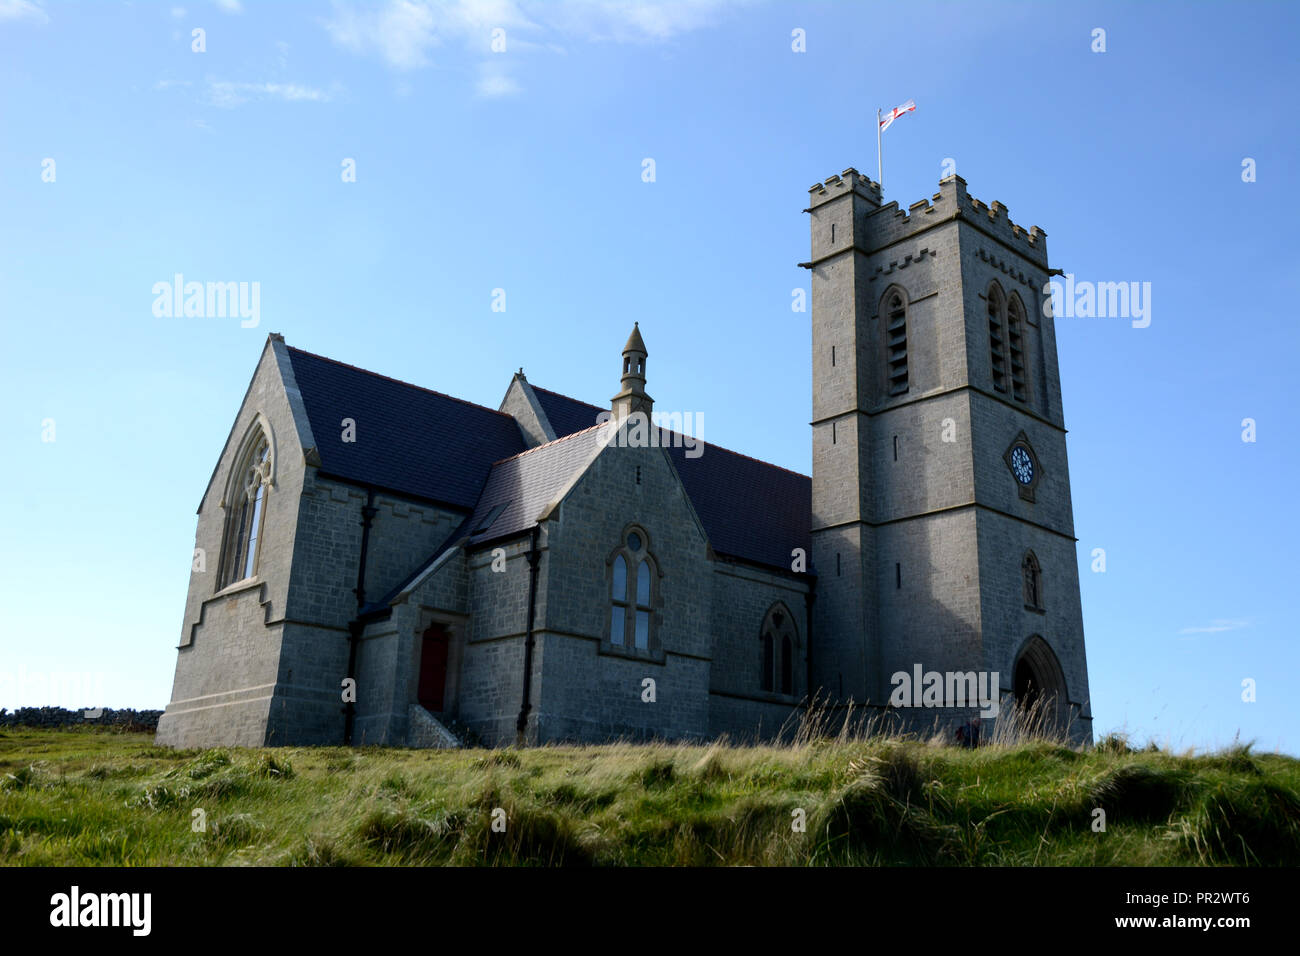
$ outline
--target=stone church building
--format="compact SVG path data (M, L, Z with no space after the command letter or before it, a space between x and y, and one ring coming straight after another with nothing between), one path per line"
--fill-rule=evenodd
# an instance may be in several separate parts
M270 334L202 500L171 701L159 723L157 741L172 746L327 744L435 746L647 739L771 738L797 719L810 695L910 730L952 729L981 710L962 679L988 678L995 707L1038 700L1055 726L1077 741L1091 740L1091 719L1065 438L1044 231L1015 226L1000 203L982 204L956 175L906 211L882 202L878 185L850 168L810 189L812 416L812 478L665 429L647 390L647 347L637 327L611 362L612 399L598 406L531 384L520 370L495 410L291 347ZM900 678L949 675L938 695L900 694Z

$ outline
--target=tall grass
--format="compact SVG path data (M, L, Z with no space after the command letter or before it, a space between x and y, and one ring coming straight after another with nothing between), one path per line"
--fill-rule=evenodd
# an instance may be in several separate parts
M1243 747L1206 755L1131 750L1122 738L1105 739L1095 748L1072 747L1025 724L1024 735L968 750L950 746L947 734L905 734L889 729L876 712L811 710L774 745L634 743L497 750L421 751L369 748L174 751L153 747L146 736L77 730L7 729L0 733L0 865L471 865L592 866L623 865L1294 865L1300 862L1300 761ZM202 810L205 826L195 829L195 810Z

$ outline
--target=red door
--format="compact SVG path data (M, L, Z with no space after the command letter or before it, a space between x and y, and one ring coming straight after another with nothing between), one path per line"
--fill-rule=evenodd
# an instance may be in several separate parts
M419 703L426 709L433 712L442 712L444 705L444 696L447 672L448 648L448 637L446 627L440 624L434 624L423 634L418 693Z

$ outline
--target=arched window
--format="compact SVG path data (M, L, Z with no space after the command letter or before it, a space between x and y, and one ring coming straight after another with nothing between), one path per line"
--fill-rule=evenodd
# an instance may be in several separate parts
M255 576L257 570L266 499L271 482L272 463L270 442L260 427L255 426L237 463L226 501L227 525L223 547L222 572L218 581L218 589Z
M907 303L902 291L892 287L884 296L882 312L885 322L885 331L887 364L886 373L886 396L894 396L907 393L909 385L907 345Z
M1024 344L1025 326L1025 314L1023 305L1018 295L1013 292L1008 301L1007 318L1007 341L1012 392L1014 399L1023 403L1028 401L1028 374L1026 365Z
M990 285L987 295L987 308L993 385L997 391L1005 392L1007 387L1006 337L1005 326L1006 301L999 284L995 281Z
M1042 610L1044 606L1042 602L1042 583L1041 568L1035 553L1031 550L1026 552L1022 562L1022 576L1023 598L1026 607L1038 610Z
M611 614L608 640L611 645L646 650L650 649L653 636L653 593L656 575L653 558L649 554L645 533L639 529L632 529L626 533L621 547L614 552L611 558Z
M775 648L773 635L766 630L762 636L762 656L761 689L770 692L774 690L773 679L775 656Z
M781 693L790 695L793 691L793 649L790 635L786 633L782 638L781 671Z
M760 689L766 692L777 692L787 695L795 693L795 657L798 645L798 638L792 617L784 604L778 602L770 608L765 616L761 630L761 656Z

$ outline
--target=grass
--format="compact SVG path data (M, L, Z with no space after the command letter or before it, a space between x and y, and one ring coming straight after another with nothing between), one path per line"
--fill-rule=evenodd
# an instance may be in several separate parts
M323 748L172 750L154 747L149 736L104 728L34 729L9 727L0 732L0 865L565 865L1300 865L1300 760L1252 752L1249 746L1203 755L1130 750L1122 738L1110 737L1084 752L1043 739L999 742L972 751L901 738L804 733L782 746L631 744L453 751ZM1105 832L1093 830L1099 808L1105 815Z

